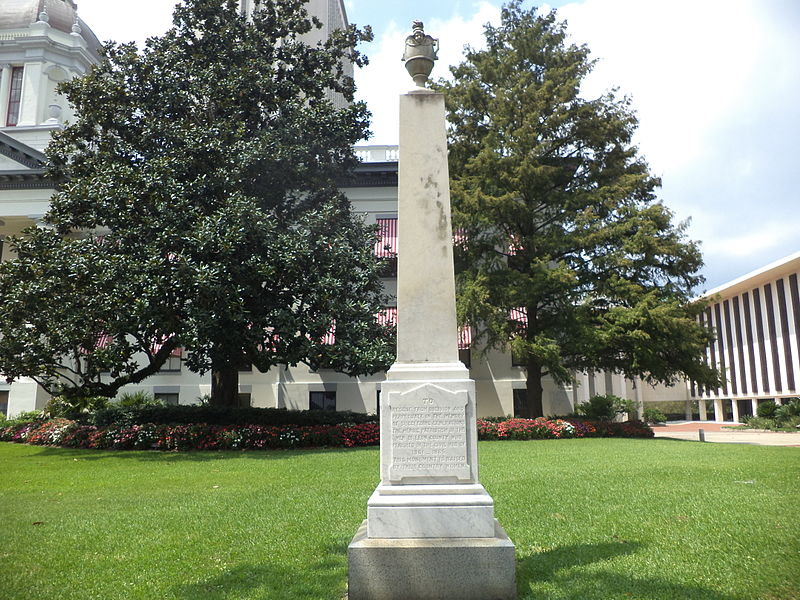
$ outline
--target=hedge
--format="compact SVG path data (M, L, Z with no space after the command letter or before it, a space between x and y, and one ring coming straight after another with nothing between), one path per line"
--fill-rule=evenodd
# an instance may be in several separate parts
M99 426L58 418L45 421L37 421L0 428L0 441L89 449L182 451L189 450L260 450L278 448L317 447L350 447L378 445L380 436L378 423L347 423L332 425L296 425L270 426L257 424L237 425L219 425L204 423L182 424L158 424L154 423ZM513 440L597 437L653 437L653 431L642 422L611 423L539 418L535 419L511 419L499 422L478 419L478 438L482 440Z
M105 426L135 425L145 423L160 425L196 424L200 423L225 426L242 425L282 426L291 425L303 425L308 426L377 423L377 416L346 411L322 411L318 410L294 411L272 408L241 408L205 405L193 405L126 407L113 405L97 410L79 419L83 423L100 427Z

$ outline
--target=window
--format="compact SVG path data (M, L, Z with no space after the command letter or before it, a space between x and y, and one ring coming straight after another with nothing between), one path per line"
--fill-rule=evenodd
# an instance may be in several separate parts
M513 413L514 417L521 417L524 413L524 409L526 401L527 389L513 389Z
M161 372L181 372L181 356L170 355L164 364L161 368Z
M381 277L389 278L397 276L397 217L391 217L389 218L379 218L375 221L378 226L378 237L375 247L375 255L381 262L380 273Z
M6 126L17 126L20 114L23 78L23 67L13 67L11 71L10 87L9 96L8 109L6 121Z
M179 393L154 393L155 399L163 402L168 405L176 406L179 405Z
M0 413L6 416L8 415L9 391L0 391Z
M309 393L309 410L327 410L336 411L336 391L313 391Z
M471 352L470 348L458 349L458 358L468 369L471 368Z

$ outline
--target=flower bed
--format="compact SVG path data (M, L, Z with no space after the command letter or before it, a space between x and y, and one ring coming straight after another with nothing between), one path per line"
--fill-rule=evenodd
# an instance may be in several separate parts
M515 440L599 437L652 438L654 434L651 428L641 421L632 421L620 423L614 422L593 421L574 419L548 419L541 417L534 419L513 418L498 422L478 419L478 440Z
M259 450L279 448L318 447L352 447L378 445L380 436L378 423L326 425L297 425L293 426L181 424L165 425L154 424L95 426L64 419L53 419L0 428L0 441L89 449L184 451L189 450ZM512 419L496 422L481 419L477 420L478 440L518 440L596 437L653 437L653 432L646 424L639 422L620 423L538 418L534 419Z
M89 449L144 450L151 449L169 451L200 450L259 449L330 446L347 447L375 445L379 444L379 427L376 423L306 426L274 426L252 425L226 426L199 424L160 425L148 424L100 427L82 424L64 419L54 419L47 421L0 428L0 441Z

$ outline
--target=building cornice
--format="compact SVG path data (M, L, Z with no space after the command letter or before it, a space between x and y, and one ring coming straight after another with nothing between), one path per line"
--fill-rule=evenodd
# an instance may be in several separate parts
M42 167L41 169L13 170L0 171L0 190L50 189L56 189L52 180L46 176L45 171Z
M47 160L44 154L17 140L5 133L0 132L0 154L1 154L22 165L34 170L43 168Z
M337 180L337 185L341 188L374 187L397 187L398 183L397 174L398 165L397 161L388 161L386 162L380 162L362 163L354 169L350 175L344 176Z

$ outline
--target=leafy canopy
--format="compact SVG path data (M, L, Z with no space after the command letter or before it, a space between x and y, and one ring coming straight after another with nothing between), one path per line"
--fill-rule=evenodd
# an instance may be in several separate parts
M46 217L48 228L30 229L12 242L19 258L0 266L0 331L0 371L11 377L32 376L49 390L85 395L113 395L121 385L136 382L157 371L177 346L188 349L186 364L192 371L235 370L245 359L264 371L277 364L324 365L353 374L374 372L391 362L388 333L374 323L384 302L372 250L375 235L352 211L334 181L357 164L350 146L367 135L368 113L363 103L353 103L354 83L343 66L367 61L354 47L372 35L352 26L313 46L303 37L321 24L309 18L303 0L263 0L250 19L241 16L234 0L187 0L175 10L172 28L162 37L150 38L141 52L132 44L106 44L105 59L85 77L65 83L61 89L76 110L77 120L55 135L49 147L50 176L61 183ZM333 346L321 342L333 325L337 339Z
M566 43L566 24L557 20L555 12L540 15L535 8L525 9L520 0L515 0L503 7L500 26L485 26L486 49L467 49L465 61L452 69L453 82L440 81L449 112L451 188L455 226L464 232L457 249L460 320L471 323L491 347L510 347L528 366L528 398L533 401L532 413L541 412L541 377L549 373L557 382L570 382L572 369L605 369L668 384L685 374L700 381L714 377L700 359L709 336L694 320L701 307L691 302L692 289L703 280L697 273L703 262L696 243L685 240L685 224L673 224L672 213L655 198L659 183L631 140L638 123L628 98L618 96L615 89L590 100L580 95L581 83L595 65L587 47ZM527 316L527 325L508 315L517 308Z

